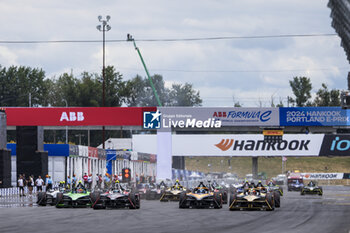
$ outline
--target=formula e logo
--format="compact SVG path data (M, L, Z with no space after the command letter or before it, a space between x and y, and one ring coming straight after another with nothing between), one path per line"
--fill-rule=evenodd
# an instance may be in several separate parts
M214 145L216 146L223 151L227 151L233 144L233 141L235 140L231 139L222 139L220 142L220 143Z
M143 115L143 128L148 129L160 129L161 127L161 114L158 109L156 112L144 112Z

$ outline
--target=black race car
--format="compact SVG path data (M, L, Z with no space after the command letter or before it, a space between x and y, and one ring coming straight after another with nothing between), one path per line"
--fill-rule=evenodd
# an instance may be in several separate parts
M49 190L45 192L38 192L37 197L37 204L40 206L52 205L52 206L56 204L56 197L58 193L66 193L70 190L66 189L65 184L64 182L60 182L59 187L52 189Z
M91 206L90 193L80 182L77 187L73 188L70 192L65 193L61 192L57 193L56 198L56 206L57 208L76 207L89 207Z
M179 208L216 208L214 209L222 208L222 197L221 193L217 192L215 192L207 187L201 182L199 185L190 192L189 193L183 192L180 194L179 203Z
M116 183L116 185L104 193L96 192L91 193L90 195L92 206L95 209L118 208L122 208L139 209L140 207L140 195L137 193L130 191L130 190L123 187L118 183Z
M321 196L323 195L323 190L321 186L317 186L315 182L311 181L310 181L308 185L304 186L301 190L301 195L310 194L317 194Z
M158 200L160 199L162 195L162 191L166 189L165 183L164 185L160 184L155 184L151 183L146 190L145 199L148 200Z
M251 188L245 189L241 192L237 192L230 195L229 210L255 209L260 210L264 210L271 211L280 206L279 193L277 192L270 192L266 190L266 189L262 187L263 188Z
M220 185L216 182L215 181L211 183L210 186L213 191L214 192L218 192L222 196L222 200L223 204L227 204L228 202L228 191L226 187Z
M161 202L174 201L179 201L180 195L182 193L186 192L186 188L182 186L178 180L176 180L175 184L172 186L164 190L162 190L160 200Z
M283 188L280 186L275 184L275 183L271 181L264 187L266 187L268 191L278 191L280 194L280 196L283 196Z

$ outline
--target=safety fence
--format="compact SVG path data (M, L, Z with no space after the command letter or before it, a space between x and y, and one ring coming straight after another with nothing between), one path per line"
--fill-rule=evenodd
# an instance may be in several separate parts
M20 188L18 187L12 187L8 188L0 188L0 197L18 196L19 196L20 192ZM24 194L27 195L29 194L29 190L27 186L25 186L24 189ZM34 188L33 186L32 194L36 194L38 192L38 188L35 186ZM53 188L57 188L58 187L58 183L54 183L56 184L53 184ZM46 186L43 186L42 189L42 191L46 192Z

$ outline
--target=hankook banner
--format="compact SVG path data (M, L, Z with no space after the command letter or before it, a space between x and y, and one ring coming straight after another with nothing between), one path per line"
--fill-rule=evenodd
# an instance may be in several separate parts
M220 135L173 135L173 155L204 156L317 156L319 155L324 135L323 134L307 135L302 134L284 135L283 140L279 143L268 143L264 141L264 135L245 135L239 134L235 135L225 134Z
M195 135L180 134L171 136L171 152L173 156L350 156L350 134L284 134L282 142L276 143L268 143L264 141L264 136L261 134L215 134ZM132 143L133 145L133 150L148 153L157 153L157 144L156 135L133 135Z
M301 173L301 174L303 177L303 179L310 180L332 180L343 179L344 175L344 173Z

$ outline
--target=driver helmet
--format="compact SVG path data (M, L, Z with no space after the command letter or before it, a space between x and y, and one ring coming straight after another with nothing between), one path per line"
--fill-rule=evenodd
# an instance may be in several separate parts
M115 183L119 183L119 180L116 180Z

